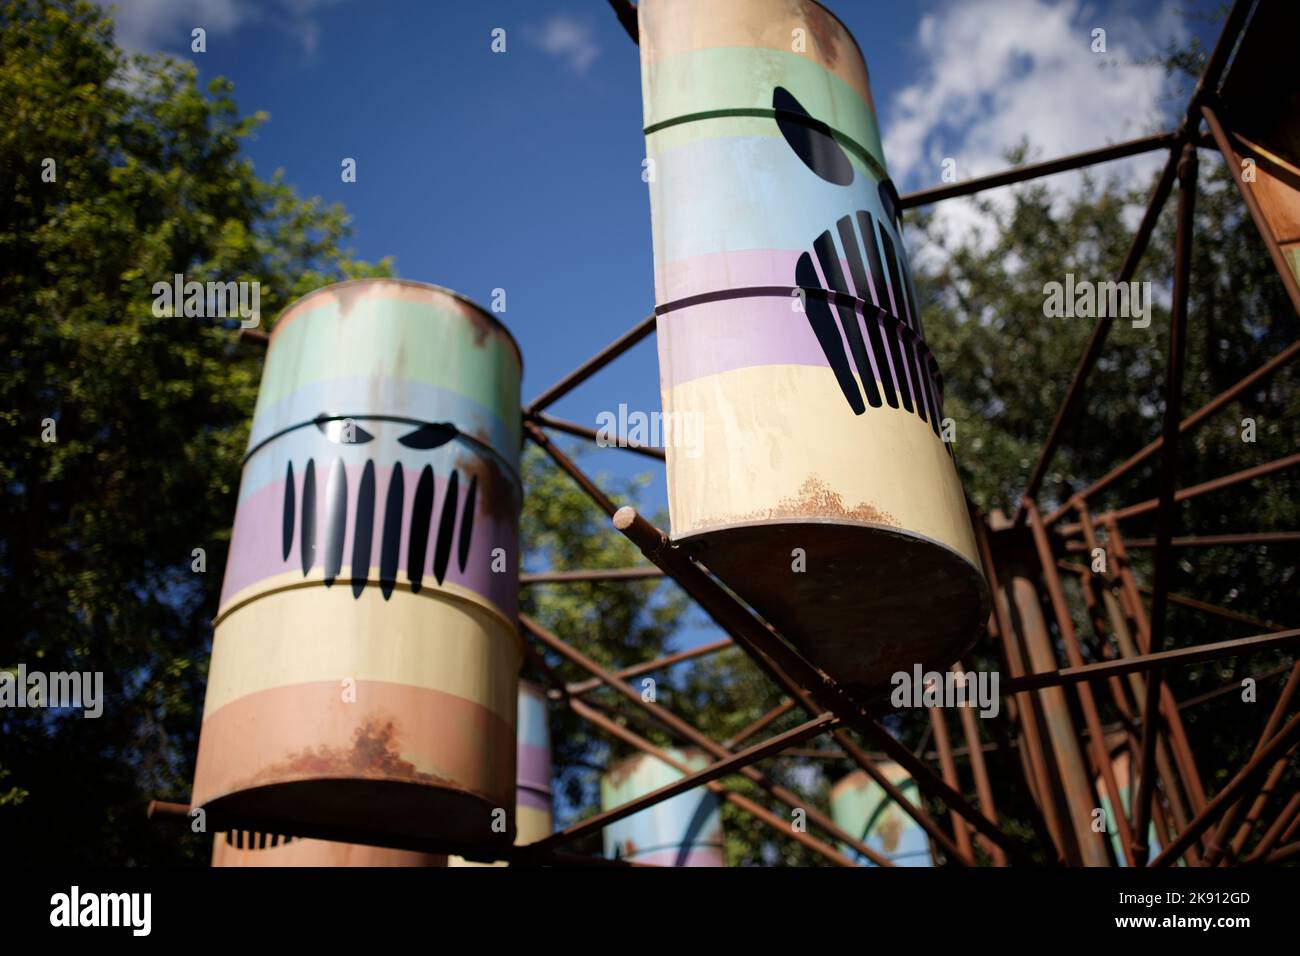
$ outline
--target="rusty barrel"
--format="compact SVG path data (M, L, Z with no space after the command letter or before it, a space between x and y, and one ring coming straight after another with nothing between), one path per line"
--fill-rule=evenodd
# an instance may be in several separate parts
M889 675L920 663L945 666L973 642L986 616L986 591L952 451L953 424L942 415L943 378L924 337L903 239L898 197L886 169L865 63L853 38L831 12L808 0L646 0L638 5L648 179L652 217L658 342L672 536L833 677L871 693L887 688Z
M928 836L923 829L892 800L879 785L863 771L857 770L840 779L831 789L830 804L832 818L838 826L890 860L898 867L929 867L933 865ZM893 762L883 762L877 765L887 779L915 803L920 803L915 783L905 769ZM842 851L868 865L874 865L846 845L841 845Z
M723 834L719 800L707 787L700 787L662 801L602 828L605 857L650 865L673 867L719 867L725 865ZM685 774L651 754L637 754L620 761L608 768L600 783L602 811L613 809L681 779ZM701 770L711 762L707 755L694 748L665 750L668 754L694 771Z
M219 829L253 829L381 844L396 837L476 843L513 839L515 705L522 648L516 631L520 353L512 337L493 316L449 290L404 280L360 280L327 286L290 304L272 330L249 442L215 630L192 801L206 808ZM490 825L498 807L511 817L504 834Z

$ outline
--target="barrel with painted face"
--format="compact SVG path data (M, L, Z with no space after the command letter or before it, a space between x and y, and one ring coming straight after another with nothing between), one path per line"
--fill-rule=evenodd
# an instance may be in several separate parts
M720 805L717 797L705 787L699 787L658 803L605 827L602 832L605 857L649 865L673 867L725 867ZM601 779L601 810L610 810L679 780L685 775L680 770L653 756L639 753L614 764ZM694 771L702 769L711 762L703 752L694 749L674 750L665 752Z
M986 615L986 594L942 409L943 379L925 340L903 241L897 194L887 174L865 64L853 38L833 15L811 0L646 0L638 5L646 139L653 232L658 340L672 538L697 556L831 676L869 692L886 690L890 674L913 665L945 665L972 643Z
M832 787L830 798L831 816L838 827L855 836L899 867L928 867L933 866L928 837L924 830L891 799L880 786L861 770L848 774ZM900 765L890 762L878 765L885 777L915 803L919 799L914 781ZM840 848L847 854L857 857L856 852L846 845ZM862 865L875 865L863 858Z
M446 289L405 281L365 280L326 286L287 307L272 331L244 469L215 633L194 786L194 803L245 828L377 843L402 837L478 844L513 838L516 691L522 651L516 628L520 354L508 332L487 312ZM492 826L494 810L502 808L511 822L504 833Z

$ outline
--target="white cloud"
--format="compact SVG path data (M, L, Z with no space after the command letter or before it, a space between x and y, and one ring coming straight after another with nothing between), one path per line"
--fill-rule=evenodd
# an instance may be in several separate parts
M1169 80L1161 66L1143 62L1172 40L1185 41L1187 32L1179 13L1179 0L1165 0L1138 19L1117 2L1105 13L1074 0L1052 3L1041 0L952 0L921 19L915 41L921 63L917 79L892 96L884 115L885 151L893 177L902 192L939 185L943 159L954 158L958 181L1005 169L1005 151L1027 140L1034 159L1047 159L1170 128L1174 121L1168 110ZM961 232L976 225L979 218L969 203L954 201L935 207L945 228ZM1147 178L1162 161L1162 154L1151 154L1100 167L1107 172L1120 171L1130 181ZM1079 173L1045 180L1065 196L1077 186ZM1105 28L1107 53L1092 53L1092 30Z
M117 42L130 52L150 52L163 51L189 54L191 29L201 27L207 32L209 43L214 36L228 35L247 23L270 22L285 32L298 37L305 52L313 53L318 45L320 28L314 16L318 9L335 0L190 0L101 0L101 6L114 8Z
M535 34L532 41L546 53L566 61L570 69L579 74L584 74L601 52L593 31L589 23L561 14L550 17Z

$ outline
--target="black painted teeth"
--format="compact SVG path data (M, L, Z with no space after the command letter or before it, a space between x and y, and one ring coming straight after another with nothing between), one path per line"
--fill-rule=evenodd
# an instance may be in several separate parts
M805 314L844 396L856 416L885 404L918 415L939 436L942 417L942 380L936 363L921 337L921 326L911 279L887 231L864 209L838 220L834 230L824 231L813 243L812 251L801 254L796 266L795 283L810 294L805 296ZM849 275L845 276L836 242L837 235ZM857 315L861 311L866 332L865 339ZM823 287L817 268L826 279ZM944 442L951 456L951 444Z
M297 490L292 462L286 468L282 524L282 560L289 560L296 529L299 534L300 558L304 578L317 563L318 544L323 552L324 583L330 588L342 572L348 520L348 480L342 460L337 458L331 464L325 486L325 526L318 530L316 517L317 497L315 460L310 458L303 473L301 495ZM439 586L444 582L454 543L460 572L466 571L471 546L477 490L477 476L472 476L462 506L459 494L459 472L451 471L437 524L432 571ZM374 461L366 461L357 490L351 566L351 591L357 599L368 583L377 498ZM386 601L396 587L404 511L405 475L400 461L394 465L384 504L379 563L379 586ZM426 464L419 475L413 502L408 544L407 578L413 593L421 591L434 508L434 470ZM459 537L456 532L458 510L460 514Z

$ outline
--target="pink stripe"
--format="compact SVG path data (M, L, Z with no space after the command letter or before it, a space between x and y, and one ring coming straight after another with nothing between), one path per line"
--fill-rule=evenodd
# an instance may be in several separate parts
M292 545L287 560L282 559L282 525L285 482L281 479L269 484L244 499L237 510L220 602L222 609L237 592L266 578L292 570L301 574L301 506L304 468L295 467L297 510ZM517 552L517 532L513 521L484 513L487 497L481 485L477 492L472 540L465 572L460 571L457 553L460 513L445 581L453 582L487 598L511 619L516 613L517 579L512 567L501 573L491 572L492 550L504 547L508 563ZM407 587L408 550L412 507L421 472L404 468L404 505L397 577L398 587ZM326 461L316 465L316 561L312 570L319 572L325 559L328 478L332 462ZM363 465L345 465L348 488L347 523L344 539L342 577L349 577L356 519L356 505ZM370 558L371 567L378 567L381 553L385 504L392 468L375 468L376 501ZM433 511L426 555L423 587L436 587L432 566L437 528L446 494L446 476L435 475ZM468 485L462 476L459 491L459 505L463 507Z
M795 286L796 265L801 254L800 250L748 250L705 254L657 266L655 280L656 302L661 305L692 296L727 289L769 286ZM869 272L867 295L855 289L847 261L840 259L841 271L852 292L868 301L877 301Z
M771 365L801 365L829 367L806 315L793 307L792 302L780 297L754 297L704 303L658 316L658 336L661 376L667 388L709 375L741 368Z

